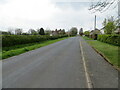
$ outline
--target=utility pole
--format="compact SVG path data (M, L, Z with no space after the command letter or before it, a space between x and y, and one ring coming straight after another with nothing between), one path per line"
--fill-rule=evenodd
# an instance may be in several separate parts
M96 30L96 16L95 14L95 19L94 26L94 30Z

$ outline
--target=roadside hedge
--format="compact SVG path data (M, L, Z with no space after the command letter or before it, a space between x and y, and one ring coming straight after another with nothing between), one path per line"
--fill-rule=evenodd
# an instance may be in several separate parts
M120 46L120 35L98 35L98 36L97 40L107 43L114 45Z
M64 37L67 37L67 35L57 36L49 36L43 35L45 36L39 35L3 35L2 38L2 47L7 47L16 45L25 44L37 42L40 42L48 40L52 40Z

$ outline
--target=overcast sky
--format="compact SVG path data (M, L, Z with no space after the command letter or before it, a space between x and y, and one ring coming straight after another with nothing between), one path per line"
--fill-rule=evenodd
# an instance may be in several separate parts
M107 12L102 13L96 12L98 13L91 13L88 9L90 6L91 2L90 2L91 0L52 0L0 0L0 30L8 30L8 28L21 28L25 31L29 31L27 30L31 28L35 29L43 27L44 29L49 28L52 30L56 29L66 29L66 31L70 29L72 27L77 27L78 29L82 28L85 30L89 30L94 28L94 16L97 15L97 28L102 28L102 23L105 17L106 18L112 16L116 17L117 15L117 8L115 9L111 8L106 11Z

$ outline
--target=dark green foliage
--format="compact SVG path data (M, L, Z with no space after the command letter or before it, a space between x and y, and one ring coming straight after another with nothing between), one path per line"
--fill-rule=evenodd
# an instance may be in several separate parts
M12 46L25 44L37 42L40 42L48 40L52 40L64 37L67 37L67 35L59 36L49 36L43 35L45 36L39 35L3 35L2 38L2 47L7 47Z
M109 21L105 27L105 33L108 34L114 34L115 28L115 26L114 21Z
M39 35L45 35L44 29L42 28L39 29L41 30L38 30Z
M89 31L85 31L84 34L85 36L89 37L90 32Z
M81 35L82 37L83 33L83 29L82 27L79 31L79 35Z
M9 32L1 31L0 30L0 34L5 35L10 35L10 33Z
M98 36L97 40L107 43L114 45L120 46L120 35L98 35Z

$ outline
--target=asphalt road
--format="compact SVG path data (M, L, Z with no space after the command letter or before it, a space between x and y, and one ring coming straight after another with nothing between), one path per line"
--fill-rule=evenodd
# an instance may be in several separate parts
M73 37L68 39L60 41L56 43L34 50L28 52L20 55L16 56L3 60L2 73L3 82L2 84L3 88L86 88L89 86L88 85L85 73L85 69L83 63L83 59L82 61L83 55L81 54L81 50L80 41L82 44L84 55L84 57L86 61L87 69L92 85L95 88L117 88L118 86L118 71L116 70L110 65L99 55L82 39L79 37Z

